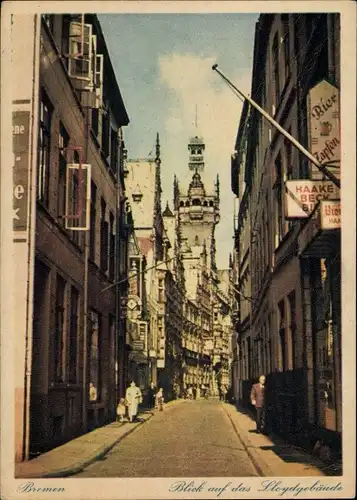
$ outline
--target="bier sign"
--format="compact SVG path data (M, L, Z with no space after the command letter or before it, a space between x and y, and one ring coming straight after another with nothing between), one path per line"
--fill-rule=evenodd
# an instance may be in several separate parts
M16 231L23 231L27 229L28 195L28 181L29 141L30 111L15 111L12 116L13 142L13 229Z
M285 217L288 219L301 218L305 218L309 216L319 202L323 200L334 200L339 199L340 195L339 188L338 189L332 181L295 180L286 181L285 188Z
M336 167L340 167L340 123L339 100L339 90L324 79L311 89L308 95L307 104L310 150L314 157L322 164L330 164ZM321 174L314 165L312 169L317 178L321 178Z
M322 230L332 230L341 228L341 204L340 200L332 200L334 201L323 200L320 204L320 224Z

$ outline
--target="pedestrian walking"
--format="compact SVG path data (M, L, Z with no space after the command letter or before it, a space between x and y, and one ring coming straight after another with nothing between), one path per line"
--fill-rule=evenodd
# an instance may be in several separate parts
M193 398L193 390L191 385L187 390L188 399L192 400Z
M157 407L159 411L163 411L163 407L164 399L163 390L164 389L160 388L156 395L156 407Z
M193 399L196 399L197 395L197 390L195 385L192 389L193 393Z
M120 398L120 400L117 407L117 420L120 419L118 420L122 423L126 414L126 402L124 398Z
M155 399L157 391L157 390L154 383L152 381L151 383L148 392L149 404L149 408L152 409L155 407Z
M138 411L138 405L143 402L142 401L142 394L140 388L136 386L135 382L133 380L130 385L127 389L126 392L126 396L125 398L127 402L128 406L128 411L129 421L131 422L136 419L136 418Z
M265 402L265 393L266 389L265 384L266 379L264 375L259 376L259 383L253 385L251 392L251 402L254 407L255 405L256 413L256 432L258 433L265 432L266 415Z
M222 396L222 401L225 402L226 400L227 390L226 386L222 386L221 392Z

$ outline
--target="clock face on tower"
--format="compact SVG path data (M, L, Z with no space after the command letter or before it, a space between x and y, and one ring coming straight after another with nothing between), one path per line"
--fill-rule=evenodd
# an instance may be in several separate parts
M129 309L133 310L135 308L136 304L135 300L131 298L130 300L129 298L127 305Z

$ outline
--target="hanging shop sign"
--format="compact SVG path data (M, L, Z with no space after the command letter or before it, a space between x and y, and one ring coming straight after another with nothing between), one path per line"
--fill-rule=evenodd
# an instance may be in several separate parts
M296 180L286 181L285 186L285 216L287 219L294 218L305 218L309 216L314 209L317 203L323 200L334 200L339 199L340 194L339 189L332 181L314 181L304 179L306 180Z
M330 163L334 170L340 166L340 127L339 90L328 82L324 80L320 82L309 91L307 101L307 110L309 133L309 147L311 152L321 164ZM316 167L312 166L312 171L321 178L321 174Z
M320 224L322 230L333 230L341 228L341 204L340 200L324 200L320 202Z

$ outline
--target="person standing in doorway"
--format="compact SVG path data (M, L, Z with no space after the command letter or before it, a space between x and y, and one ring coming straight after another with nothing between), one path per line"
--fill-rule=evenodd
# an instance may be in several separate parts
M155 407L155 401L156 393L157 391L154 383L152 381L151 383L148 392L149 404L149 408L152 409Z
M251 392L251 402L254 407L255 405L256 413L256 432L259 433L265 431L266 410L265 409L265 393L266 389L265 384L266 379L264 375L259 376L259 383L253 385Z

